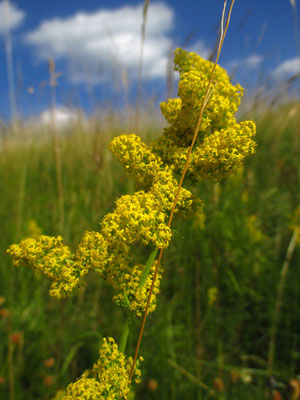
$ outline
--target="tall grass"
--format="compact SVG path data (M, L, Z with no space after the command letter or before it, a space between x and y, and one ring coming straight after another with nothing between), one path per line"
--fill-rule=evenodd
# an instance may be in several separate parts
M178 221L175 226L174 242L166 254L164 285L157 312L153 314L145 334L142 353L145 359L144 378L138 389L137 398L171 398L175 399L208 398L215 392L227 399L265 399L269 389L267 365L268 349L280 272L292 233L290 226L293 213L300 201L298 156L300 148L297 131L299 120L299 104L292 103L256 116L258 148L255 156L247 161L243 170L233 178L225 180L216 188L213 183L203 181L197 189L205 201L206 220ZM16 399L52 398L57 389L62 388L92 364L97 350L97 338L109 334L118 335L122 317L119 310L111 306L111 291L91 276L87 286L74 298L59 302L48 297L48 282L23 269L14 270L4 251L10 243L31 233L29 221L34 220L44 234L55 234L58 220L55 162L51 137L38 131L8 137L2 140L0 164L1 178L1 270L0 291L2 298L0 324L1 335L0 354L0 376L4 381L0 387L0 398L7 398L9 383L8 359L13 353L15 395ZM84 229L97 229L101 217L109 210L114 199L122 193L133 191L131 184L106 149L107 143L116 133L113 129L100 132L95 127L86 131L83 127L61 135L61 143L65 188L65 230L67 243L75 247ZM276 349L272 375L282 396L287 396L289 381L299 374L299 262L299 248L296 246L287 275L277 333ZM21 333L25 345L12 342L9 356L7 345L13 333ZM129 339L129 350L133 351L135 337ZM155 137L157 132L148 130L142 134ZM47 367L47 360L54 358L54 366Z
M253 116L258 122L258 152L236 175L218 184L202 181L194 191L205 200L205 215L190 222L179 219L174 227L174 241L163 261L166 276L158 309L144 335L143 353L145 360L143 379L137 390L136 399L206 399L210 398L233 399L298 398L300 346L299 326L300 316L297 305L299 298L299 251L296 246L299 227L292 225L293 214L300 203L299 186L299 103L291 103ZM21 399L52 399L57 391L76 378L95 361L100 337L109 335L117 336L124 319L119 310L111 306L111 291L93 276L75 298L62 301L53 300L47 295L48 283L25 270L14 271L5 252L9 244L26 236L33 236L38 232L56 236L58 227L70 247L75 248L84 230L97 230L101 217L111 210L114 199L125 193L133 193L133 183L124 177L122 170L106 150L107 144L123 128L110 126L103 131L89 120L89 130L84 126L59 134L53 122L54 153L49 133L26 129L3 138L0 151L0 188L3 200L0 209L2 223L0 273L0 334L4 338L0 345L0 398ZM141 50L139 89L136 124L142 125L140 114L143 51ZM143 328L139 337L129 337L128 352L138 352ZM55 65L50 63L53 94L52 108L55 109ZM143 50L148 3L145 0L142 41ZM144 128L142 135L153 138L159 133ZM137 249L141 261L148 255L143 249ZM250 112L260 109L256 105Z

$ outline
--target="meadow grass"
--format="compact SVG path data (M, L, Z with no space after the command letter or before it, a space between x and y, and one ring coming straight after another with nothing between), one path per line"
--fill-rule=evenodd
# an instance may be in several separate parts
M275 390L287 397L289 382L299 374L300 343L299 330L299 247L295 249L286 279L276 338L274 364L270 374L267 364L269 343L280 273L293 232L293 214L300 203L299 184L299 103L291 103L254 116L257 123L257 154L246 161L244 168L238 174L217 184L204 180L198 184L197 191L205 203L205 218L176 221L173 241L163 261L164 271L163 285L156 313L152 314L143 339L142 354L145 358L142 383L137 387L136 398L204 399L213 397L227 399L264 399ZM48 281L24 269L14 270L5 251L11 243L36 232L38 226L43 234L55 235L59 226L55 164L51 137L24 129L13 136L3 137L1 145L0 171L1 199L1 295L0 328L1 332L0 397L21 399L52 399L59 388L63 389L94 362L101 336L118 336L124 319L121 313L111 302L111 290L92 275L87 284L74 298L61 301L48 297ZM61 135L65 208L64 239L74 249L84 230L97 229L102 216L111 209L114 199L125 193L133 193L133 183L125 177L121 168L106 149L109 140L121 132L123 128L101 131L95 126L87 130L81 127ZM128 351L132 353L137 342L134 334L129 338ZM155 138L158 132L147 130L142 135ZM148 256L142 248L138 250L142 261Z
M297 305L300 295L298 280L299 251L296 245L299 239L299 192L299 137L298 132L300 108L298 103L291 103L275 110L270 109L253 117L258 121L259 159L250 159L237 174L217 184L202 179L193 192L205 202L205 214L196 216L191 222L180 218L173 227L174 237L165 257L161 248L157 269L162 259L164 273L163 286L157 310L144 334L142 353L145 359L142 382L138 385L136 393L130 392L129 398L156 399L231 399L300 398L299 360L300 356L300 339L297 327L300 317ZM123 314L111 304L112 290L94 275L89 276L87 285L72 299L56 300L48 297L49 283L36 273L31 275L26 269L13 269L5 251L10 244L28 236L61 234L66 244L75 250L84 231L97 230L102 217L111 210L114 200L124 193L134 194L135 187L106 149L109 142L123 127L101 129L89 120L89 128L80 125L59 135L55 118L56 97L55 93L56 77L54 60L49 60L52 118L52 128L49 133L19 125L7 136L3 133L1 144L0 179L2 234L0 240L0 335L0 399L61 399L66 386L93 364L102 338L106 336L120 337L121 328L126 322ZM149 0L144 3L135 124L135 131L142 125L140 114L143 56ZM144 325L136 338L140 322L134 319L126 353L135 355L130 374L131 379ZM143 264L151 249L136 246L137 259ZM196 139L207 98L212 93L208 84L193 141ZM150 141L159 135L153 128L142 133ZM121 78L127 110L126 85ZM172 223L175 200L168 226ZM186 171L180 179L178 194ZM126 346L121 338L122 353ZM221 35L218 51L224 39ZM147 316L147 304L143 324Z

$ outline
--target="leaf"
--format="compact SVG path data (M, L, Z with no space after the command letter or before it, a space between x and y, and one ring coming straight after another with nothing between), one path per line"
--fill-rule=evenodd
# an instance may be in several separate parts
M150 272L150 270L156 257L158 251L159 250L155 249L150 254L145 267L141 275L139 286L139 288L142 288L144 285L145 284Z
M74 357L79 349L83 344L83 342L81 341L75 344L71 349L66 358L60 372L60 375L65 375L66 372L68 368Z

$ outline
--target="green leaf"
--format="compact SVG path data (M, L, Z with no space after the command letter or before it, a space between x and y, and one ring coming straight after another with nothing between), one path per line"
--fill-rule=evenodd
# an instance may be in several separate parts
M150 254L145 267L143 271L140 279L139 288L142 288L144 285L145 284L150 272L150 270L156 257L158 251L159 250L155 249Z

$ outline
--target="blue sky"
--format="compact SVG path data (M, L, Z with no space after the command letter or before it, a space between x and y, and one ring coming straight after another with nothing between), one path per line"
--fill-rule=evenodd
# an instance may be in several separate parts
M98 105L122 106L125 97L133 102L136 91L136 81L140 48L140 36L143 1L89 0L54 0L47 2L32 0L23 1L17 0L10 3L8 11L6 1L0 1L0 119L7 120L10 115L5 45L8 30L11 38L13 57L15 88L18 113L22 116L36 114L49 107L48 58L53 57L56 63L56 68L61 74L56 88L58 105L81 107L89 113ZM298 20L300 5L294 0L235 0L231 23L220 60L221 65L235 74L235 79L250 91L262 83L260 79L273 85L294 75L299 71L300 60L297 56L292 4L296 4ZM166 97L166 71L170 52L179 46L198 52L206 58L215 43L223 0L200 0L166 1L151 1L147 22L144 63L144 96L154 96L158 101Z

